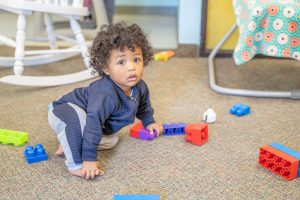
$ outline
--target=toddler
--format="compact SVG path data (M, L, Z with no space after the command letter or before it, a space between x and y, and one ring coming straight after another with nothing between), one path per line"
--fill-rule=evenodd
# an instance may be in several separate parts
M93 42L90 52L90 64L94 71L98 73L101 78L93 82L88 87L77 88L61 97L57 100L52 102L49 108L48 118L50 126L56 133L60 144L56 153L57 156L65 156L67 168L72 175L78 176L88 179L94 179L96 176L105 174L97 160L97 150L102 149L109 149L115 146L118 140L118 131L125 126L134 122L135 117L141 120L144 126L152 133L156 130L158 136L163 133L163 128L161 124L155 122L153 115L154 111L151 105L149 91L146 84L142 79L144 68L151 60L153 56L152 49L145 34L139 26L135 24L128 26L123 23L119 23L112 25L103 25L100 31Z

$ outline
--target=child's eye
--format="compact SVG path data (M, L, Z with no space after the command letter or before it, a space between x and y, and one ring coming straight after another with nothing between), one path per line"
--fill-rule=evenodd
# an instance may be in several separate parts
M138 63L142 60L139 58L134 58L134 62L137 63Z
M121 59L123 60L118 61L118 63L116 64L123 65L125 64L125 60Z

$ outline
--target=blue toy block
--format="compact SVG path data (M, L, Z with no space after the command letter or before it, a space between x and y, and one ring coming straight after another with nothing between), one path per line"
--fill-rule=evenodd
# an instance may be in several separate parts
M114 196L114 200L160 200L160 196L156 194L128 194L124 195L116 194Z
M171 124L163 124L164 131L164 135L169 136L174 135L185 134L185 127L188 125L184 123L173 123Z
M239 104L235 104L230 110L230 113L234 115L239 116L239 117L242 116L246 115L250 113L250 106L244 104L238 103Z
M283 152L284 153L285 153L299 160L300 160L300 153L283 145L275 142L272 142L274 143L270 144L270 146ZM300 163L299 161L298 174L298 178L300 175Z
M42 144L36 144L35 147L31 146L27 146L24 151L24 153L27 163L29 164L46 160L48 159L47 155L44 148Z

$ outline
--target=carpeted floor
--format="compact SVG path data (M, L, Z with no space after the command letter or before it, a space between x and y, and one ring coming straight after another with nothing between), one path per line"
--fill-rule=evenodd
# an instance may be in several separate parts
M130 125L120 131L120 140L117 146L111 150L99 152L98 158L106 173L103 177L88 181L70 175L67 171L64 163L64 159L53 156L58 144L55 134L50 128L47 121L47 104L75 87L88 85L89 81L59 87L43 88L33 88L0 84L0 128L26 131L30 134L27 144L33 145L37 143L43 143L50 160L30 165L25 162L23 154L24 146L18 147L0 144L0 199L93 199L108 200L113 199L113 194L159 194L162 200L233 199L300 199L300 178L288 182L258 165L258 159L259 147L276 141L300 152L300 125L299 121L300 101L284 99L268 99L227 96L215 93L208 88L207 59L203 58L181 58L175 57L166 62L152 62L145 70L144 78L150 89L156 119L162 123L184 122L189 123L201 123L202 114L210 107L214 109L218 115L217 122L209 126L209 140L204 146L196 146L185 141L183 136L162 136L152 141L142 141L128 137ZM233 66L233 60L228 58L218 58L217 63L218 82L225 86L268 89L285 89L300 88L300 68L298 62L285 60L257 59L244 66L237 68ZM45 66L26 68L24 74L41 75L49 75L67 73L78 70L83 64L80 58L74 58L70 60ZM241 102L251 106L252 111L250 115L238 118L227 113L229 109L233 104ZM0 76L13 73L11 69L0 69Z

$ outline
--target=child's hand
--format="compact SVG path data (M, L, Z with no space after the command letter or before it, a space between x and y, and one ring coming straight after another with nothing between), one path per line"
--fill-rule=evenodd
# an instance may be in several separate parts
M149 133L154 134L153 132L155 129L157 133L157 137L163 133L164 131L163 126L161 124L157 123L151 123L153 124L149 124L147 127L147 129L151 132Z
M82 177L86 179L93 179L97 176L105 174L104 173L104 171L100 169L100 165L98 161L83 161L83 166L81 170L82 174Z

